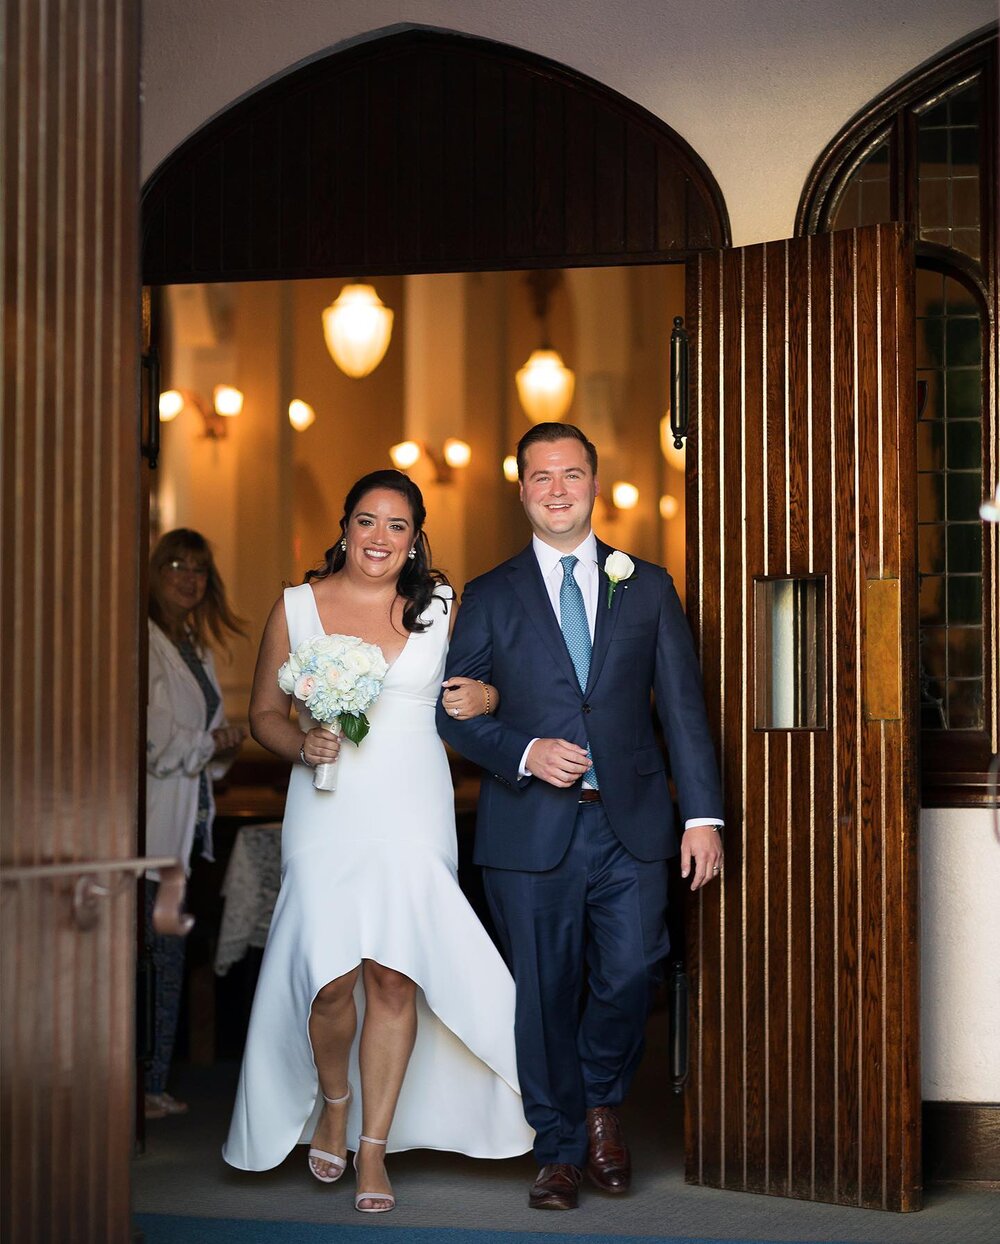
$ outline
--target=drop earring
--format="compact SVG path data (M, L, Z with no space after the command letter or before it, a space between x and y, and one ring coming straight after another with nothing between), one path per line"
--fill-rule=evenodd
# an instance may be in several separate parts
M342 537L340 543L340 547L342 551L346 552L347 548L347 544L346 537Z
M410 560L415 559L416 555L416 551L415 546L410 549L407 555Z

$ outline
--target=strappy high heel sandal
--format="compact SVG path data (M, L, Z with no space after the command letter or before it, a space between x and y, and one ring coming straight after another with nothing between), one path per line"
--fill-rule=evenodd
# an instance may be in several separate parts
M308 1160L309 1170L318 1181L328 1184L335 1182L340 1179L346 1168L346 1158L320 1149L311 1147L308 1151ZM321 1174L314 1165L314 1158L329 1163L338 1168L334 1174L330 1175ZM341 1097L331 1098L323 1094L324 1101L330 1105L340 1105L350 1101L352 1094L350 1083L347 1093Z
M355 1208L358 1212L367 1213L378 1213L387 1212L395 1208L395 1198L392 1193L384 1192L374 1192L358 1191L355 1196ZM358 1137L360 1142L365 1142L373 1145L384 1146L388 1144L386 1139L377 1139L362 1135ZM389 1203L364 1209L361 1204L363 1200L384 1201ZM356 1174L358 1169L357 1162L358 1155L356 1151L353 1163Z

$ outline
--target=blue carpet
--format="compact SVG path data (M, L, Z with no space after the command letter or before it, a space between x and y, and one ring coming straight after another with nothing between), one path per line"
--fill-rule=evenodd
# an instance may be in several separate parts
M570 1244L574 1241L609 1241L613 1244L772 1244L776 1242L748 1238L740 1240L698 1237L632 1236L506 1231L395 1227L376 1225L369 1220L356 1226L255 1220L194 1218L173 1215L135 1214L135 1223L143 1230L146 1244ZM816 1244L816 1237L809 1241L781 1241L780 1244Z

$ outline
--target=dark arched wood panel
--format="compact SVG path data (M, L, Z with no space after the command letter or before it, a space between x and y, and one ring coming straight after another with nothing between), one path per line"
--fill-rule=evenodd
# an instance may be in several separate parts
M229 109L186 141L150 179L143 200L143 279L147 284L605 264L662 260L731 244L728 217L719 187L699 157L675 132L642 108L594 81L538 56L488 41L427 30L409 30L352 47L295 69Z

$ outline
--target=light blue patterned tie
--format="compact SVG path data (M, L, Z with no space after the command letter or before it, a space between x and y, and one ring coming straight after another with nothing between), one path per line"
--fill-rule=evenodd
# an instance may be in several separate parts
M560 622L562 631L581 691L585 690L589 674L592 650L592 644L586 610L581 590L575 578L574 569L578 559L575 555L568 555L559 559L563 569L563 579L560 590ZM599 785L593 764L584 775L584 781L595 788Z

